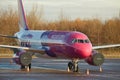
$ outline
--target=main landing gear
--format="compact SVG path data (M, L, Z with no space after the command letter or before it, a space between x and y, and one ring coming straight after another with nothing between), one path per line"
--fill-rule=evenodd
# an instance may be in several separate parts
M27 69L27 71L31 69L31 63L27 66L21 65L21 68L19 69L23 70Z
M68 72L78 72L79 70L78 63L78 59L76 59L72 60L72 61L68 63Z

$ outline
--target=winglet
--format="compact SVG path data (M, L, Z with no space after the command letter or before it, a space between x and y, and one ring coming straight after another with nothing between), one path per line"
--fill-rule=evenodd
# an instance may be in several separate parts
M19 22L19 26L20 30L29 30L27 23L25 14L22 2L22 0L18 0L18 10Z

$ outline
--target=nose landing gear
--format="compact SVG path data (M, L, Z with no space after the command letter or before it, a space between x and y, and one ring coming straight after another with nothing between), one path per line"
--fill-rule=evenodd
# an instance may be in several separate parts
M68 72L78 72L79 70L78 63L78 59L76 59L72 60L72 61L68 63Z

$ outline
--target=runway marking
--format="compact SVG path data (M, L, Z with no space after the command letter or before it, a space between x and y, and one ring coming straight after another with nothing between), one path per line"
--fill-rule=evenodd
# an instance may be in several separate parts
M35 67L35 66L32 68L41 69L51 70L62 71L66 71L67 73L67 70L55 69L51 68L39 67Z
M108 74L107 75L101 74L103 75L97 74L91 74L91 76L95 76L100 77L110 78L111 79L112 77L113 80L118 79L119 79L120 75L116 75Z
M44 64L48 65L53 64L68 64L66 63L37 63L40 64Z
M115 80L119 80L120 75L119 77L119 75L114 76L112 75L107 75L101 74L103 75L95 74L91 74L88 76L84 74L85 75L82 75L78 73L73 73L69 74L59 73L61 74L60 76L57 72L57 74L53 73L54 74L46 73L39 73L41 74L37 73L21 73L17 74L19 73L15 74L17 73L11 73L13 74L6 73L8 74L0 74L0 76L5 77L7 76L12 77L18 76L21 77L30 77L28 78L32 77L41 77L39 76L43 77L47 77L45 76L50 77L55 77L53 76L57 77L61 77L61 78L66 76L67 77L79 77L81 80L83 77L83 80L100 80L98 79L94 79L96 78L103 78L108 79L112 80L110 79ZM90 79L85 79L88 78ZM22 80L21 78L20 80ZM12 80L13 80L13 79L12 78ZM15 78L15 80L16 80L16 79ZM28 79L28 80L29 80L30 79ZM101 80L102 80L103 79L101 79Z
M54 59L51 61L70 61L72 60L60 59Z

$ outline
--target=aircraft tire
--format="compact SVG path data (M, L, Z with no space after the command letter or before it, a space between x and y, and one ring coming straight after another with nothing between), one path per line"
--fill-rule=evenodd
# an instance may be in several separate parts
M77 66L74 65L73 70L73 72L78 72L79 68L77 64Z
M22 65L21 66L20 70L21 68L21 70L26 69L26 66ZM31 63L28 65L29 69L31 69Z
M25 69L25 66L23 65L22 64L20 69L22 70Z
M69 62L68 65L69 70L72 71L73 69L73 63L71 62Z
M78 72L79 70L78 63L76 62L69 62L68 65L68 69L73 72Z

